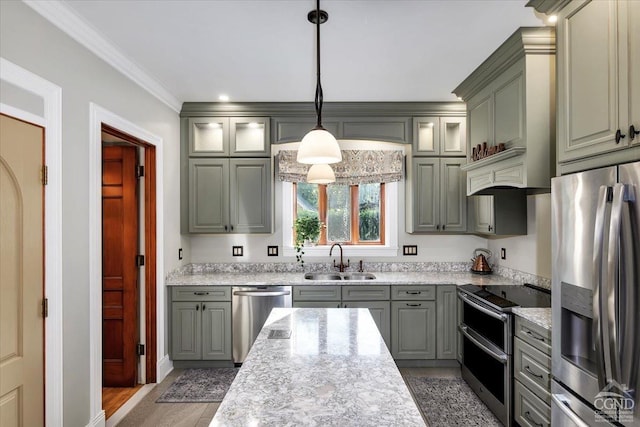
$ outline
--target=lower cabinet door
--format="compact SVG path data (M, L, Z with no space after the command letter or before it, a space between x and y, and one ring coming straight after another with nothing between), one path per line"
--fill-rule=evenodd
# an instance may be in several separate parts
M458 320L457 309L457 291L456 286L437 286L437 359L456 359L457 355L457 346L458 342L457 327Z
M521 427L549 427L551 424L551 407L541 400L528 389L522 385L519 381L515 380L514 383L514 419Z
M384 340L388 349L390 346L390 303L387 301L345 301L342 305L346 308L368 308Z
M393 301L391 304L392 318L391 316L392 336L392 354L395 359L435 359L436 355L436 305L435 301Z
M231 360L232 356L231 337L231 323L232 319L230 302L202 302L202 360Z
M171 354L173 360L201 360L202 336L202 319L200 310L201 302L173 302L172 305Z

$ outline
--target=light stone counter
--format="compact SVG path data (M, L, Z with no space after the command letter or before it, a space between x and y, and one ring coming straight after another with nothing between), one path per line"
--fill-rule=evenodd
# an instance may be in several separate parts
M552 319L551 308L531 308L517 307L512 309L512 313L540 326L547 330L551 330L552 324Z
M276 308L271 313L213 419L210 426L276 426L297 425L320 426L418 426L425 425L420 413L367 309L354 309ZM291 330L290 339L267 339L270 330Z
M445 272L373 272L377 279L371 280L309 280L304 278L304 273L290 272L264 273L259 272L249 273L222 273L195 273L170 276L165 282L167 286L233 286L290 285L296 286L303 285L393 285L422 284L448 284L460 285L464 284L487 285L519 285L523 283L513 279L495 275L477 275L469 273Z

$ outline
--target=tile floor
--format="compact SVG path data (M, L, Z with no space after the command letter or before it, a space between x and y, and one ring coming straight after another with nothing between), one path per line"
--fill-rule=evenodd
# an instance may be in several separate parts
M203 427L208 426L220 403L155 403L156 399L166 390L176 377L182 373L182 369L174 369L165 379L146 395L140 403L119 423L117 427L154 427L158 426L185 427ZM460 377L460 368L399 368L403 377L413 376L418 377L439 377L443 378Z

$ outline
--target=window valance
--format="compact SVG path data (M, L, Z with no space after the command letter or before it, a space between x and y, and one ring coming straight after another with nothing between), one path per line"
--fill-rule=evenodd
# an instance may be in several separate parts
M336 178L335 184L350 185L395 182L399 181L403 178L404 154L403 150L342 150L342 161L332 165ZM296 162L297 150L283 150L278 153L277 159L278 171L278 177L279 181L296 182L306 182L306 177L310 165Z

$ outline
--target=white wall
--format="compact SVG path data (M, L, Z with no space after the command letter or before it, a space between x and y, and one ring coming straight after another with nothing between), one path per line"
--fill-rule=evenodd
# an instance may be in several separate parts
M489 248L493 253L492 263L551 279L551 200L550 193L544 194L527 196L527 226L528 232L526 236L518 236L503 238L493 238L489 240ZM506 260L500 260L500 248L506 248Z
M179 231L179 121L176 113L70 38L20 1L0 1L0 55L8 60L61 87L63 107L62 145L63 273L63 374L64 426L84 426L90 421L89 388L89 262L88 258L89 230L88 184L89 176L89 103L93 102L155 135L163 137L164 155L164 224L157 225L164 228L164 258L165 272L178 266L177 249L187 243ZM163 333L164 325L158 325L158 333Z

